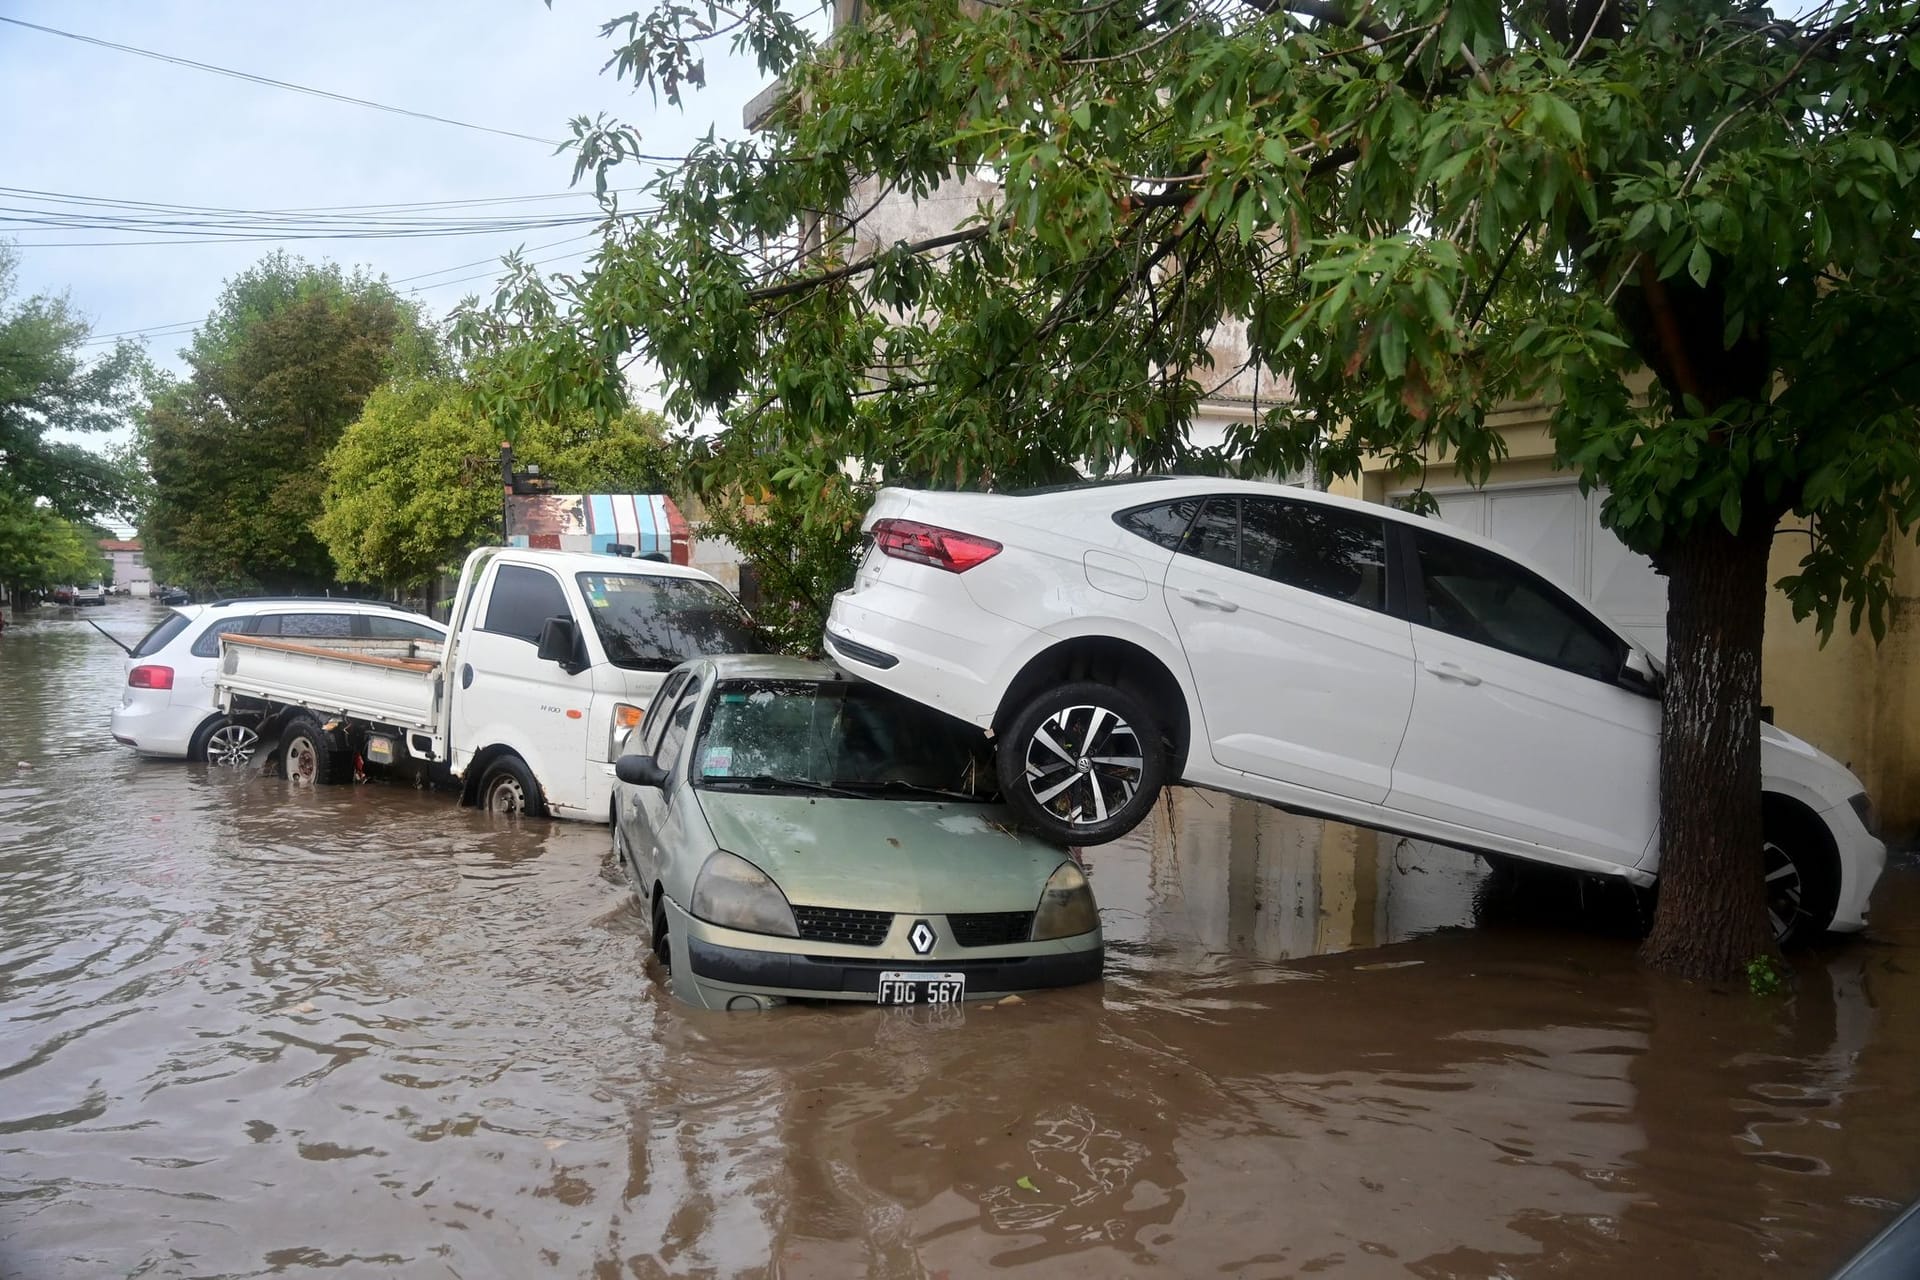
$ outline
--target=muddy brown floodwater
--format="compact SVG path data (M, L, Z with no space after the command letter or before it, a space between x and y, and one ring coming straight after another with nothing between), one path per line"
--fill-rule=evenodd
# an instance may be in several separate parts
M601 827L494 821L431 794L360 785L295 794L283 782L136 759L106 736L122 658L65 610L0 634L0 1274L11 1280L123 1276L858 1276L1823 1277L1920 1190L1920 875L1903 863L1880 886L1870 937L1799 958L1788 999L1704 990L1645 974L1608 895L1487 878L1476 859L1199 793L1179 794L1147 829L1088 855L1110 945L1105 982L948 1015L847 1006L732 1015L689 1012L663 995ZM140 601L87 614L133 638L158 611Z

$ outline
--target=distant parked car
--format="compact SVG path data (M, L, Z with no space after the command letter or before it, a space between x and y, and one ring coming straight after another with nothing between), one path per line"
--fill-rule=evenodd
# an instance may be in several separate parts
M822 663L775 657L724 656L690 661L670 672L616 766L614 851L650 916L653 947L678 997L709 1009L758 1008L798 998L928 1005L1087 981L1102 973L1102 936L1092 891L1080 866L1058 848L1013 829L998 796L987 742L961 724Z
M107 591L103 584L93 583L74 587L72 591L72 603L76 605L86 605L105 606L107 598Z
M161 604L171 606L185 605L191 603L192 598L190 592L183 588L175 586L167 586L156 589L155 597Z
M74 603L76 588L71 585L58 585L53 588L51 598L54 603L70 605Z
M127 661L127 684L110 720L113 739L146 756L180 758L233 766L250 761L259 741L254 728L221 715L213 700L219 655L219 635L229 631L265 636L403 639L444 642L447 628L432 620L379 603L320 598L254 598L174 608L140 641Z
M881 490L866 519L871 541L852 587L836 596L826 627L826 650L858 675L996 735L999 785L1026 825L1068 844L1115 840L1142 820L1164 784L1181 780L1377 828L1647 885L1656 880L1661 665L1617 626L1496 544L1409 513L1287 486L1201 478L1167 478L1018 495ZM1840 763L1771 725L1761 728L1768 907L1780 939L1860 928L1885 856L1861 782Z

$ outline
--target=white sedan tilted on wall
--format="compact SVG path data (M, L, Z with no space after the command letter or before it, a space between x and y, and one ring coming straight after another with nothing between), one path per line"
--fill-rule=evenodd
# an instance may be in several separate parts
M825 646L849 671L996 734L1003 794L1028 825L1069 844L1096 844L1122 836L1145 816L1163 784L1183 781L1417 837L1651 885L1657 874L1659 664L1618 627L1495 544L1397 510L1285 486L1197 477L1083 485L1021 495L882 490L866 518L870 542L853 586L834 599ZM1860 927L1885 858L1861 784L1842 764L1768 725L1762 749L1769 909L1782 940Z

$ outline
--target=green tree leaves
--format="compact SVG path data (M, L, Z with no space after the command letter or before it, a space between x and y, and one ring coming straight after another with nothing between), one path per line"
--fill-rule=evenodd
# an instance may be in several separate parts
M201 586L316 590L336 580L333 562L311 529L322 510L323 460L373 390L394 373L432 374L440 361L438 343L411 305L400 301L382 282L275 254L231 281L186 355L192 372L184 382L159 385L144 414L141 440L153 484L142 527L156 572L165 579Z

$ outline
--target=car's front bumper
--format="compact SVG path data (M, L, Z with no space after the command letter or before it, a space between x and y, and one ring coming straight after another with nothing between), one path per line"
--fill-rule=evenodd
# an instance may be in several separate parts
M961 948L947 941L929 955L895 954L893 947L851 948L724 929L693 918L669 898L665 902L672 955L674 994L690 1003L715 1010L764 1008L795 999L876 1002L881 971L965 974L969 1000L1095 981L1103 971L1104 947L1100 930L1068 938L1008 946Z
M1865 928L1871 894L1885 868L1886 845L1870 832L1850 804L1843 802L1820 814L1820 818L1834 838L1840 873L1840 883L1835 912L1829 927L1834 932L1854 932Z

